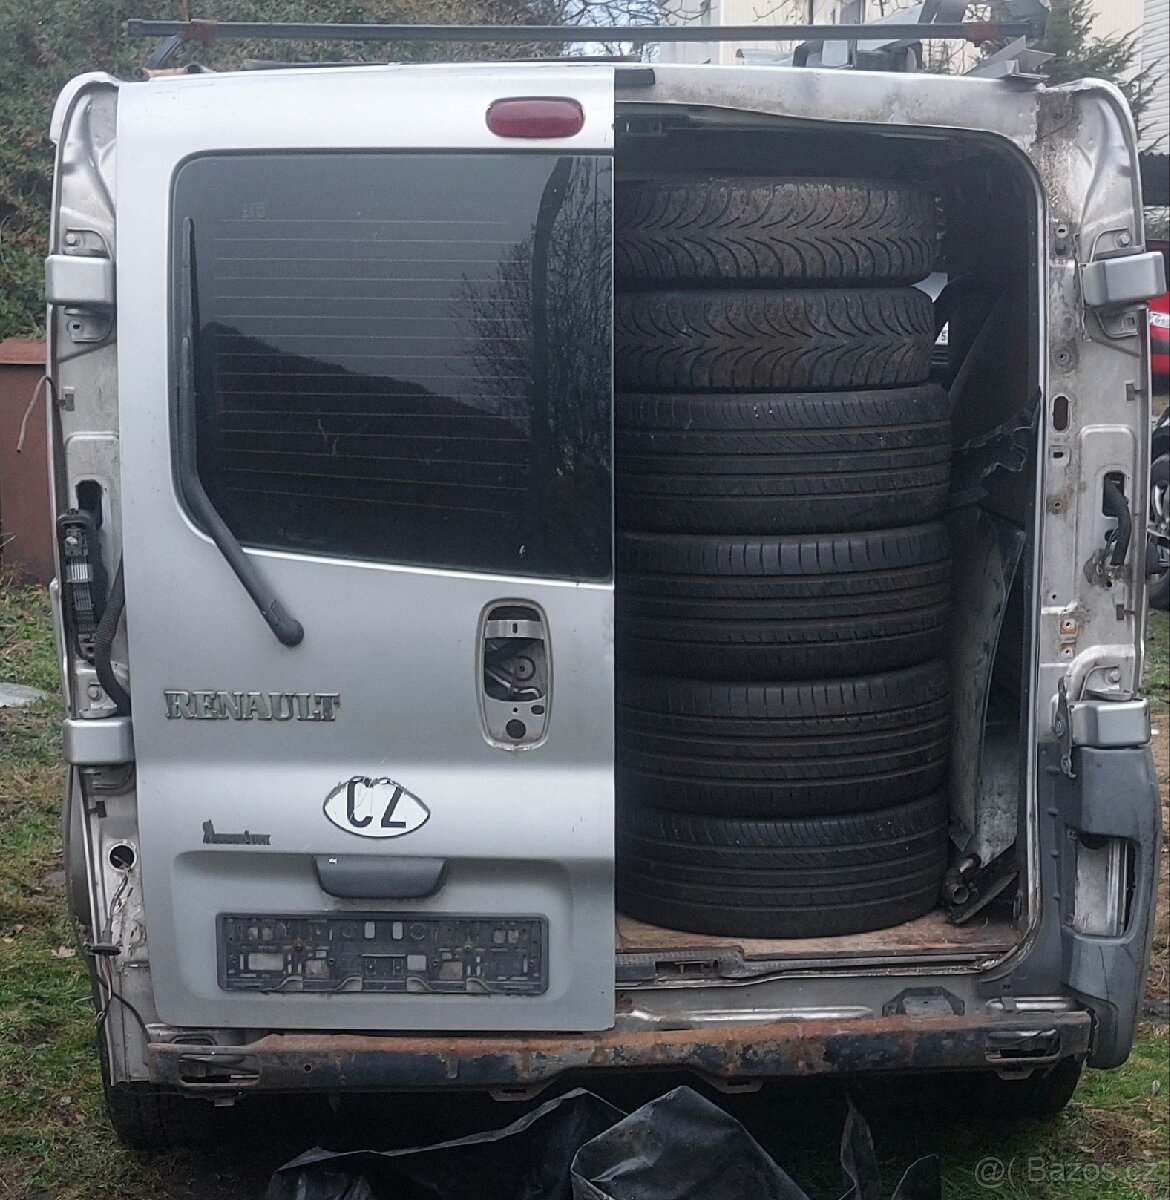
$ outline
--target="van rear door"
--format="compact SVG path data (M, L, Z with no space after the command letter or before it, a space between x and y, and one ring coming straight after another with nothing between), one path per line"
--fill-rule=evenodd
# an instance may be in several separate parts
M185 77L123 87L119 104L118 323L125 576L148 954L160 1018L174 1025L263 1028L558 1030L607 1028L613 1021L611 350L612 67L386 67ZM491 132L488 107L512 97L560 98L557 122Z

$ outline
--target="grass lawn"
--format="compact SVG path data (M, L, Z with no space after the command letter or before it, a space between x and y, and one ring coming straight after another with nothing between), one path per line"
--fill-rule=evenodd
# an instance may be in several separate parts
M265 1115L258 1134L199 1156L178 1153L142 1158L121 1149L105 1125L93 1041L93 1011L66 917L59 860L59 714L55 699L26 709L0 709L0 1200L77 1200L93 1198L223 1200L262 1195L266 1175L283 1160L314 1143L373 1145L392 1123L418 1143L451 1136L452 1102L357 1101L344 1105L337 1119L322 1106L288 1105ZM905 1103L914 1090L908 1083L873 1106L865 1105L890 1189L898 1173L916 1156L933 1152L942 1157L947 1200L994 1196L1035 1200L1075 1200L1165 1197L1170 1187L1170 1049L1165 1022L1145 1024L1130 1062L1115 1072L1087 1072L1070 1107L1057 1120L1004 1131L974 1123L963 1112L963 1082L933 1103ZM835 1169L836 1138L840 1128L840 1091L815 1085L788 1085L755 1098L738 1098L732 1105L801 1184L826 1200L839 1194ZM0 679L56 691L56 671L44 591L0 586ZM1170 677L1170 632L1161 618L1152 630L1146 679L1155 703L1160 775L1166 788ZM1150 989L1151 1000L1166 997L1170 941L1165 881ZM517 1110L495 1108L458 1118L481 1127L513 1118ZM996 1168L985 1164L989 1155L1002 1162L1006 1178L990 1188Z

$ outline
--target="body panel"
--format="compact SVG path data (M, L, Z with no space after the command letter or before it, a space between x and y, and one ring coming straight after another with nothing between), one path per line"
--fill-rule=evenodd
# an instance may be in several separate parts
M305 642L290 651L272 639L216 549L182 511L171 480L168 341L171 188L177 164L203 151L499 149L483 120L489 102L502 94L566 90L587 109L584 131L554 144L555 153L604 152L611 146L610 71L466 71L451 69L355 71L209 81L160 83L122 90L118 136L134 149L119 161L121 239L119 270L126 570L147 934L159 1016L175 1024L383 1028L597 1028L612 1023L612 634L612 585L431 570L288 553L252 551L275 590L305 627ZM349 902L320 892L311 856L357 852L441 857L452 863L445 885L435 897L408 902L427 913L475 911L549 918L549 991L534 997L444 996L439 1010L429 997L226 994L216 985L216 911L341 912ZM481 732L476 664L478 623L486 606L513 598L536 603L546 612L555 667L563 676L545 744L521 755L488 744ZM322 807L332 791L352 777L391 777L428 806L430 819L406 837L374 843L326 821ZM209 690L281 696L275 720L174 720L165 692ZM330 720L285 720L303 693L332 696ZM218 831L265 834L265 846L203 845L207 821ZM349 113L343 137L333 114Z

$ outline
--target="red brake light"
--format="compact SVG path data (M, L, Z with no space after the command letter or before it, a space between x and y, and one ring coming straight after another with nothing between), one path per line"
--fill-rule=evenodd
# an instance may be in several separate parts
M498 136L518 138L548 138L571 137L582 129L584 122L584 109L575 99L555 97L521 97L496 100L488 107L486 121L489 130Z

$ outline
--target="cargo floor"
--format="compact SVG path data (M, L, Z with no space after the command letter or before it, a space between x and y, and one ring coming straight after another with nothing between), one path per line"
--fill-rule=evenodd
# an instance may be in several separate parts
M662 928L618 914L616 919L615 940L617 953L632 954L662 952L671 954L691 950L709 952L739 949L745 959L763 959L885 955L949 955L972 956L1003 953L1015 944L1019 935L1008 918L980 915L962 926L948 924L941 909L919 918L890 928L855 935L797 939L744 938L696 934Z

